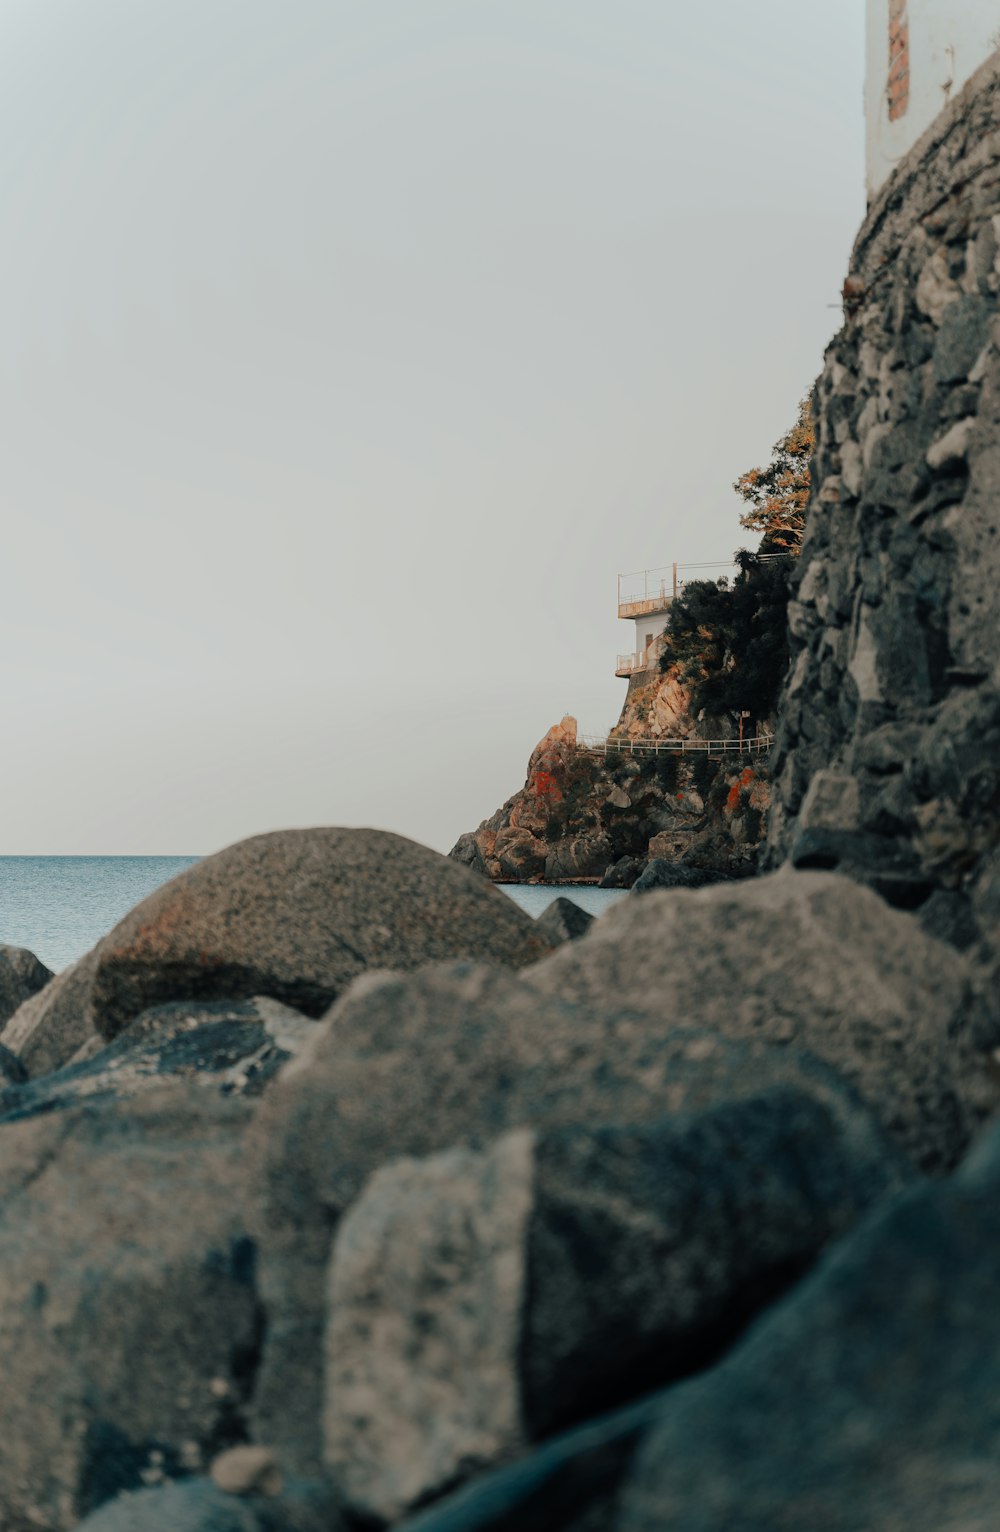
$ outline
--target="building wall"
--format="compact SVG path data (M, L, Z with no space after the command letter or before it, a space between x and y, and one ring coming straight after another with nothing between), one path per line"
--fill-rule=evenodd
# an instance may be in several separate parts
M667 622L667 614L661 612L647 615L634 621L635 634L634 652L640 653L647 647L646 638L651 634L654 641L662 634Z
M867 188L870 201L906 153L996 47L1000 26L1000 5L987 0L868 0L865 104L867 132Z

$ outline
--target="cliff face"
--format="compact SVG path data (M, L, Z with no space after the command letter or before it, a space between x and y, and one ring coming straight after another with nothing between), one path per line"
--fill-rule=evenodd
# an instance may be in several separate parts
M974 939L973 910L996 923L1000 810L1000 627L996 619L1000 558L1000 147L1000 65L987 64L903 164L871 209L856 244L845 290L846 323L829 348L814 400L818 434L807 533L790 614L793 659L780 710L767 862L839 869L872 884L898 905L930 907L965 940Z
M664 859L689 869L739 876L754 872L769 796L764 758L719 760L702 754L632 755L623 741L632 736L622 730L623 748L606 756L577 749L576 720L565 718L546 733L530 757L525 785L474 832L462 837L451 855L500 882L605 880L609 886L629 885L650 859Z

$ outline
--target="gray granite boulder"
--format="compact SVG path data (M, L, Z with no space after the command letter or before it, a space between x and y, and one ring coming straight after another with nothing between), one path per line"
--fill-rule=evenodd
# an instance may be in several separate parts
M544 933L547 939L555 946L565 941L578 939L586 934L593 923L595 917L571 899L559 896L550 903L545 910L536 920L536 929Z
M629 1476L613 1527L624 1532L777 1532L856 1532L859 1527L912 1532L986 1532L996 1525L1000 1491L1000 1228L995 1211L1000 1190L1000 1129L995 1132L954 1180L905 1192L836 1247L810 1278L758 1325L718 1368L668 1395L661 1421L651 1432Z
M474 1473L523 1452L529 1442L713 1361L753 1313L795 1279L861 1212L904 1184L909 1174L864 1111L845 1103L839 1114L801 1090L781 1088L694 1114L631 1127L516 1130L485 1151L452 1149L424 1160L399 1160L377 1172L340 1223L330 1265L325 1353L325 1452L328 1467L355 1516L390 1521Z
M79 1525L78 1532L340 1532L342 1525L333 1494L323 1485L287 1479L279 1492L273 1495L254 1494L242 1496L225 1493L208 1478L194 1478L124 1494L100 1508Z
M960 953L928 936L914 916L889 908L875 893L837 874L783 870L770 876L700 890L655 892L619 903L603 917L584 942L567 946L526 972L525 982L545 994L599 1008L615 1005L641 1012L665 1025L684 1019L733 1040L753 1038L805 1047L832 1065L851 1083L912 1159L930 1172L948 1169L957 1162L977 1129L1000 1104L1000 1090L972 1020L973 995L970 965Z
M19 1057L28 1075L33 1078L61 1067L95 1036L91 1015L91 994L96 963L93 951L51 979L43 988L21 1003L0 1033L0 1042Z
M121 1102L143 1091L157 1088L169 1077L209 1085L227 1094L258 1094L286 1060L294 1055L317 1023L290 1008L264 996L245 1001L227 1002L176 1003L155 1008L136 1019L112 1043L85 1047L81 1056L60 1069L13 1089L0 1089L0 1123L55 1110L65 1110L84 1101L109 1097Z
M5 1024L23 1003L43 988L53 977L52 972L30 950L6 944L0 944L0 1025Z
M322 1012L352 978L369 968L411 969L427 961L472 956L518 967L542 957L549 946L530 918L500 891L453 860L385 831L329 828L277 832L245 840L194 865L144 899L98 944L92 996L93 1015L99 1032L110 1039L139 1013L165 1001L271 996L314 1016Z
M0 1044L0 1079L7 1084L23 1084L28 1078L27 1073L22 1063L11 1050Z
M370 1174L390 1160L453 1148L482 1149L511 1128L598 1123L637 1123L756 1094L777 1084L800 1088L840 1115L848 1098L840 1078L804 1053L751 1036L738 1043L704 1030L673 1028L664 1017L582 1007L556 994L542 994L515 975L468 964L434 965L414 975L370 974L356 981L263 1096L252 1136L254 1151L249 1183L262 1201L252 1210L262 1249L261 1280L270 1318L254 1406L254 1434L288 1453L299 1471L312 1473L319 1461L321 1335L326 1309L326 1271L333 1229ZM585 948L610 917L605 915L578 947Z
M264 1316L256 1285L256 1251L238 1199L252 1102L170 1083L126 1102L107 1100L0 1126L0 1440L0 1523L6 1532L61 1531L121 1490L207 1465L219 1450L246 1435L245 1413L256 1370Z

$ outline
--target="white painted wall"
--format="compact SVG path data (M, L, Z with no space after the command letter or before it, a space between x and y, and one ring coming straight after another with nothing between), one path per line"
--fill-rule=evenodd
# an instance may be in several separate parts
M667 621L667 613L662 612L650 614L635 620L635 653L641 653L647 646L646 641L647 635L651 634L654 641L662 633Z
M865 104L867 133L867 190L871 200L899 162L942 109L995 48L1000 28L1000 0L908 0L910 71L909 105L904 115L891 123L888 116L887 83L889 64L889 0L868 0Z

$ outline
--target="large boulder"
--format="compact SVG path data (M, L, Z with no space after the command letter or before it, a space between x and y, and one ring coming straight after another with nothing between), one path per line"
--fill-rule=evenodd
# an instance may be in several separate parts
M256 1250L235 1193L243 1172L250 1101L174 1084L124 1102L104 1101L4 1125L0 1131L0 1434L0 1523L6 1532L61 1532L118 1491L207 1465L220 1449L245 1437L245 1412L257 1365L264 1315L255 1285Z
M643 1447L612 1525L620 1532L793 1532L855 1532L859 1527L928 1532L985 1532L996 1526L1000 1489L1000 1310L997 1303L1000 1238L996 1209L1000 1188L1000 1129L954 1180L906 1192L833 1250L811 1278L758 1325L719 1368L667 1395L663 1417Z
M330 1267L325 1354L325 1446L327 1463L353 1514L390 1522L460 1480L515 1454L552 1431L710 1362L758 1307L774 1297L868 1206L902 1185L907 1173L862 1109L840 1113L800 1090L781 1088L695 1114L632 1127L515 1130L484 1151L453 1149L424 1160L399 1160L377 1172L339 1225Z
M23 1003L43 988L53 977L52 972L30 950L6 944L0 944L0 1025L5 1024Z
M605 915L582 942L569 945L528 971L525 981L542 993L595 1007L625 1006L666 1024L686 1018L724 1037L803 1045L835 1067L855 1088L905 1151L927 1171L947 1170L958 1161L975 1131L1000 1103L1000 1090L971 1021L972 997L968 965L959 953L928 936L914 917L889 908L875 893L835 874L784 871L767 877L700 890L655 892L621 902Z
M590 1123L637 1123L744 1097L776 1084L800 1088L840 1114L846 1110L844 1085L832 1072L800 1052L753 1037L734 1043L707 1031L672 1029L661 1016L637 1015L621 1008L587 1009L556 994L544 995L514 975L467 964L434 965L414 975L369 974L356 981L265 1093L253 1132L255 1150L250 1177L262 1250L261 1280L270 1314L263 1361L254 1404L255 1434L288 1452L303 1472L314 1472L321 1454L316 1426L321 1410L321 1341L326 1309L326 1271L333 1229L374 1169L399 1156L425 1156L451 1147L481 1149L509 1129ZM609 916L603 917L577 947L585 948Z
M410 969L428 961L473 955L517 967L543 956L548 946L530 919L499 891L465 867L409 840L383 831L333 828L276 832L246 840L192 866L143 900L97 945L92 1010L100 1033L110 1039L142 1011L168 1000L231 999L267 994L312 1015L321 1013L354 976L369 968Z
M163 1084L165 1078L184 1078L230 1093L258 1094L286 1060L296 1053L316 1023L277 1001L262 996L248 1001L186 1003L178 1002L146 1012L109 1044L86 1050L86 1056L27 1084L0 1090L0 1122L71 1107L86 1100L108 1097L120 1101Z
M92 952L49 980L44 987L20 1004L0 1034L0 1042L17 1055L29 1076L33 1078L61 1067L95 1036L91 1013L91 998L96 959Z

